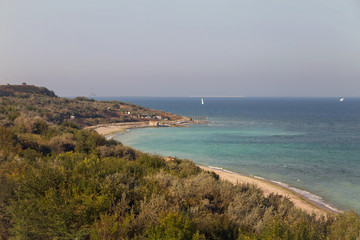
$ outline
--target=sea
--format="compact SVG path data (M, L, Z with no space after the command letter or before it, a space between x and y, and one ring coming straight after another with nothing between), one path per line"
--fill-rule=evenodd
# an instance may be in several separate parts
M342 102L337 98L254 98L250 97L236 98L204 98L204 105L199 97L107 97L98 100L117 100L191 117L208 116L208 123L193 125L186 128L154 128L132 129L125 133L118 133L113 137L123 143L143 151L161 155L189 159L200 165L210 166L227 170L237 173L263 178L291 188L314 201L339 210L354 210L360 214L360 98L345 98Z

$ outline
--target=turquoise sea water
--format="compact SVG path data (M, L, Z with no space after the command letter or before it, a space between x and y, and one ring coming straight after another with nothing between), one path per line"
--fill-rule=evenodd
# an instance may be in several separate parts
M310 195L317 201L324 201L339 209L348 209L352 208L360 213L360 98L349 98L341 102L335 98L205 98L205 105L200 105L200 98L137 98L116 98L116 99L187 116L209 116L209 123L192 126L188 128L162 128L134 129L125 134L118 134L115 138L127 145L148 152L191 159L198 164L214 166L240 173L254 175L288 184L292 187L317 195L321 198Z

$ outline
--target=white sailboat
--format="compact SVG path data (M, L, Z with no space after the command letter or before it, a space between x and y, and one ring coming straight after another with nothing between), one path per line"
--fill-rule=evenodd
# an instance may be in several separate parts
M203 106L204 102L203 98L201 98L201 99L201 103Z
M344 101L344 98L340 98L339 100L340 102Z

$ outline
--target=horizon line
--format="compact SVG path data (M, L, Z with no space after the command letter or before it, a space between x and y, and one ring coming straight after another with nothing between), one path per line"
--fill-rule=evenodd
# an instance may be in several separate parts
M85 96L81 95L75 96L62 96L58 95L58 96L66 98L70 98L83 97L92 98L113 97L139 97L160 98L360 98L360 96L195 96L159 96L139 95L123 95L117 96L113 95L105 96L104 95L98 96Z

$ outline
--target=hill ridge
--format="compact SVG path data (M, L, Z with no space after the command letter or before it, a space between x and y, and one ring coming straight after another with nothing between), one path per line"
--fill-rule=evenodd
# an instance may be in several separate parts
M9 85L11 84L5 85L0 85L0 96L10 96L25 95L34 94L47 96L52 97L59 97L52 91L45 87L40 87L33 85L28 85L24 83L20 85Z

